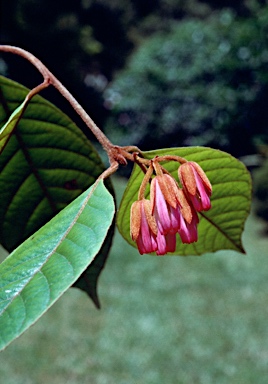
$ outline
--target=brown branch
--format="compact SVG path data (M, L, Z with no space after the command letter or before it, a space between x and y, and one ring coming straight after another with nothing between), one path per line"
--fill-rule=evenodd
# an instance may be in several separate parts
M119 164L126 165L128 160L138 163L143 169L144 172L149 161L138 156L135 157L132 151L142 155L141 151L136 147L132 146L122 147L113 145L103 132L99 128L90 117L83 108L65 87L48 69L42 62L29 52L18 47L7 45L0 45L0 51L16 54L28 60L42 75L44 79L43 83L34 88L26 97L27 103L34 95L49 85L53 85L71 105L87 126L91 131L107 153L111 167L109 168L109 172L115 172Z
M52 85L63 95L86 124L95 136L109 156L110 161L112 160L109 154L109 150L114 146L102 131L101 131L78 102L65 87L48 69L42 62L29 52L21 48L7 45L0 45L0 51L16 54L26 59L36 67L39 72L43 75L44 81L42 84ZM35 94L37 90L39 91L43 89L41 85L35 88Z

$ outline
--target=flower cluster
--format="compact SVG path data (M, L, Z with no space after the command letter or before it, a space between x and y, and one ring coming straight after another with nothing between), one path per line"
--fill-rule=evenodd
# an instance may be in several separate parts
M169 252L174 252L176 247L176 234L178 233L183 243L192 243L198 240L197 226L199 221L197 212L209 210L211 207L210 197L212 192L212 187L203 169L196 162L186 161L181 164L178 170L178 175L181 186L175 180L159 163L159 158L155 158L152 162L146 174L139 193L139 199L132 204L131 211L130 225L131 237L137 244L138 249L141 254L154 252L158 255L163 255ZM151 179L150 194L150 199L145 199L145 188ZM152 178L154 172L155 176Z

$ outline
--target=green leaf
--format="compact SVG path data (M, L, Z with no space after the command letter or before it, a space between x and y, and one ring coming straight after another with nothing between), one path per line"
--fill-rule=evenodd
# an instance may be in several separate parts
M93 260L103 243L113 219L115 209L113 199L101 179L81 195L44 226L9 255L0 266L0 330L0 350L7 346L8 344L22 333L40 317L75 281Z
M0 132L0 148L4 149L0 157L0 188L1 192L0 209L0 242L9 252L14 249L90 186L105 169L97 152L87 138L81 131L66 115L53 105L38 95L34 96L26 107L25 97L30 90L15 82L0 76L0 127L3 126ZM108 255L110 239L107 237L107 246L103 246L99 254L95 259L93 272L89 266L90 284L81 286L82 276L78 283L81 289L86 288L85 290L97 305L97 301L92 298L96 296L96 282L106 259ZM109 191L113 190L110 182L106 181Z
M196 243L188 244L182 244L178 237L176 252L174 253L181 256L194 255L200 255L204 253L213 252L220 250L229 249L244 253L241 237L244 227L245 221L250 211L251 197L251 179L248 171L242 163L227 153L209 148L201 147L189 147L185 148L180 148L164 149L146 152L142 152L145 158L150 159L157 155L161 156L170 154L180 156L192 161L196 161L204 170L212 183L213 191L211 200L212 206L211 210L200 214L200 222L198 226L199 239ZM130 208L132 204L137 198L139 188L143 177L143 173L139 167L135 165L122 200L117 217L117 225L122 236L132 245L136 246L130 236ZM178 180L178 162L167 162L163 164L168 171ZM149 187L147 191L147 197L149 194Z
M53 105L38 95L33 97L20 119L19 123L0 157L0 187L1 193L0 216L0 242L9 251L16 247L90 186L103 171L104 167L96 150L78 127L63 113ZM29 90L19 84L0 76L1 99L0 112L0 127L8 118L8 114L16 110L16 117L24 108L19 107ZM14 119L9 119L10 125L14 123ZM5 129L10 129L8 124Z
M94 303L99 310L101 306L97 291L97 285L99 276L101 272L104 267L111 247L114 234L115 225L114 221L109 230L105 240L98 254L87 269L83 273L79 278L73 285L73 287L79 288L87 293Z

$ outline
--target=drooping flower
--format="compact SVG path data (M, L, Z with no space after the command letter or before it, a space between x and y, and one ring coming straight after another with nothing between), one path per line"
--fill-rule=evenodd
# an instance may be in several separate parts
M183 192L178 186L175 180L168 174L157 175L152 181L151 184L150 196L152 204L152 213L154 216L159 230L162 235L173 234L177 233L181 226L181 221L184 220L191 224L192 216L192 210Z
M212 192L212 187L210 182L202 168L195 162L190 161L184 163L179 167L178 174L184 190L196 211L208 211L211 207L210 197Z
M130 226L130 231L132 239L136 242L139 250L140 254L149 253L157 251L158 247L157 240L157 235L158 231L157 226L155 219L151 214L151 201L144 199L133 202L131 207Z
M169 234L164 235L158 230L155 218L152 216L151 211L152 209L150 200L143 199L137 201L132 204L131 210L130 225L131 237L137 244L140 254L155 252L156 251L157 255L163 255L169 252L174 252L176 247L176 234Z
M163 255L169 252L175 252L176 246L176 234L180 236L182 243L192 243L198 240L197 226L199 222L199 218L197 212L210 209L211 205L210 198L212 191L211 185L206 175L200 166L194 162L182 162L186 159L178 160L182 163L178 172L182 189L176 181L158 162L170 160L166 157L161 159L155 157L150 164L144 178L139 190L138 200L132 204L131 211L130 231L132 239L137 243L138 249L141 254L154 252L158 255ZM150 194L150 200L145 199L145 191L151 179ZM153 176L154 171L156 176Z

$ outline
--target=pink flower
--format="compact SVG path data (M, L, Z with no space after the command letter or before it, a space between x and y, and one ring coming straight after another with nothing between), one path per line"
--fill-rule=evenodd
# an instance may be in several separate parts
M163 255L169 252L174 252L176 247L176 234L168 234L164 235L158 230L156 222L154 216L151 215L151 211L152 209L150 200L143 199L133 203L131 209L130 225L131 237L137 244L138 249L141 254L155 252L159 255Z
M154 178L151 183L151 188L150 195L152 203L152 213L154 216L159 230L162 235L173 234L177 233L181 226L181 221L185 220L190 223L192 218L192 210L182 190L178 186L175 180L170 176L166 174L159 175Z
M151 215L151 211L152 209L150 200L143 199L134 202L131 207L130 226L130 231L132 239L137 243L138 249L141 255L147 253L156 252L157 255L164 255L168 252L175 252L176 246L176 234L172 234L162 235L158 229L156 223L154 216Z
M197 212L210 210L211 206L210 198L212 191L212 187L210 182L202 168L198 164L194 162L186 162L181 165L178 170L179 178L182 184L186 194Z
M137 244L138 249L141 254L154 252L158 255L164 255L169 252L175 252L176 248L176 235L179 234L182 242L188 244L198 241L198 236L197 227L199 220L197 212L210 209L211 207L210 198L212 191L211 185L207 177L201 167L196 162L186 162L181 165L178 172L182 187L181 188L173 177L165 172L163 168L158 163L156 158L153 164L149 167L139 191L139 200L133 203L131 208L130 227L131 237ZM145 194L146 186L153 175L153 170L157 176L152 178L150 190L150 200L145 199Z
M190 206L184 193L178 186L175 180L170 176L166 174L155 176L151 183L151 190L152 212L155 218L158 229L157 239L158 241L158 250L159 254L164 254L164 249L166 249L165 253L175 251L176 243L176 233L178 232L183 243L191 243L197 241L197 225L199 221L196 211Z
M151 189L150 196L152 203L152 213L155 217L156 222L158 228L162 235L165 235L169 233L173 234L177 232L180 227L180 223L182 212L182 206L183 208L184 216L188 217L188 221L191 221L191 209L186 199L182 199L182 192L179 188L175 180L170 176L165 174L154 177L151 183Z
M158 231L155 219L151 214L151 201L144 199L137 201L133 203L131 208L130 225L130 231L132 239L136 242L140 254L149 253L157 251L158 247L157 240L157 233Z

